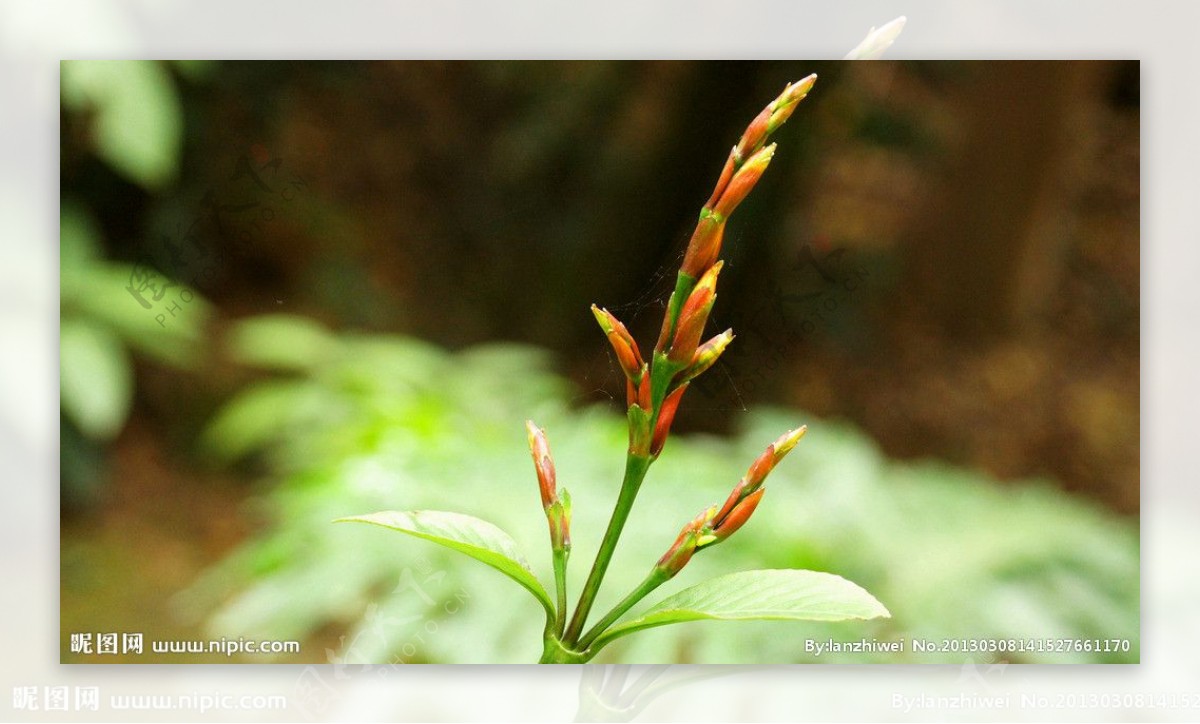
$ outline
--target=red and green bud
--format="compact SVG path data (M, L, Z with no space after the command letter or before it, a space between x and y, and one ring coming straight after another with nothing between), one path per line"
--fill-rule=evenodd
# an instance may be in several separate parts
M606 334L620 364L627 377L631 380L636 381L640 379L643 362L637 344L624 325L605 309L599 308L593 304L591 308L594 315L603 330Z
M818 76L813 74L803 79L787 85L782 93L762 110L751 122L729 155L712 194L706 203L704 208L713 209L724 194L734 175L750 157L754 156L764 145L768 137L788 120L797 105L810 92Z
M713 207L721 195L744 158L739 151L736 145L731 151L723 168L712 194L708 200L704 205L704 209L709 210Z
M650 447L650 454L655 457L660 454L667 438L674 418L682 397L688 385L684 383L671 392L664 400L656 423Z
M670 578L677 574L690 560L699 546L700 539L707 534L715 508L709 508L685 526L671 547L657 562L656 568L664 574L666 578Z
M649 363L642 363L636 378L641 381L635 383L633 379L627 378L627 407L638 406L648 412L651 406L651 382L649 374Z
M747 157L754 153L763 146L770 131L770 122L773 115L773 108L778 100L776 99L759 113L751 122L737 144L734 149L735 163L735 169L743 163Z
M571 505L569 492L564 487L560 492L559 498L550 506L546 510L550 531L552 547L557 550L569 550L571 545L570 534Z
M682 272L694 278L698 278L716 262L720 252L725 228L725 219L707 207L701 212L701 216L689 242L681 268Z
M651 423L651 417L649 409L636 404L629 407L627 413L629 428L629 454L638 457L649 457L652 436Z
M765 492L765 488L760 488L742 499L722 518L716 518L712 531L714 539L711 543L719 542L727 538L743 526L753 513Z
M735 165L740 165L740 163L763 147L768 137L789 119L797 104L809 93L818 77L813 74L794 83L787 84L783 92L769 104L760 113L749 125L734 150Z
M782 94L768 106L770 116L766 129L766 134L772 133L786 122L799 102L804 99L811 90L817 79L817 74L812 74L796 82L788 84Z
M710 339L698 348L689 366L680 375L679 379L683 382L688 382L708 370L717 360L734 338L732 328Z
M716 516L716 520L722 520L729 516L737 505L761 488L767 476L782 459L791 451L806 432L806 426L802 426L784 434L773 443L752 463L747 474L737 485Z
M548 510L557 499L556 488L556 473L544 431L536 426L532 421L527 421L527 436L537 475L543 508Z
M674 364L689 364L696 354L703 331L715 299L715 288L718 276L723 266L723 262L716 262L701 278L691 292L680 313L668 357Z
M735 173L713 208L714 212L722 218L728 218L741 202L746 198L762 176L774 155L776 144L771 144L755 152Z

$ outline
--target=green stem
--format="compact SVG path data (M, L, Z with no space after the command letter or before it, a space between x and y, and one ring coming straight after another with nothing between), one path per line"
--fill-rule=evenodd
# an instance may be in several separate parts
M573 617L563 639L567 644L573 644L581 633L610 561L641 484L651 463L651 458L632 455L627 456L625 472L618 498L611 518L595 560L583 589Z
M569 555L569 549L565 547L553 548L553 563L556 586L557 600L557 608L555 626L555 636L562 638L566 622L567 606L566 573L566 566Z
M629 594L584 635L576 648L582 651L587 651L593 642L607 629L631 608L658 587L671 578L667 573L655 567L642 583Z
M590 659L590 655L574 651L564 646L560 640L548 630L544 638L544 650L538 664L580 664L585 663Z

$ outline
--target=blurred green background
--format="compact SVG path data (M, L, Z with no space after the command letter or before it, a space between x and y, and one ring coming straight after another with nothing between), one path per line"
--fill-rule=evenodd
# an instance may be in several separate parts
M416 540L328 521L380 509L448 508L488 518L516 537L545 581L551 567L522 422L544 425L575 508L572 584L582 582L617 490L624 449L622 377L586 307L606 305L649 345L696 213L740 130L789 81L817 71L817 86L780 133L772 169L731 222L713 330L733 326L739 339L682 406L668 450L649 475L599 603L603 607L633 585L697 510L722 499L757 453L783 430L807 422L811 432L771 479L770 496L734 542L696 560L664 593L735 568L802 567L837 572L865 586L893 611L891 621L832 625L713 623L666 627L614 644L599 661L755 663L808 662L804 638L1130 638L1129 652L1008 655L1009 662L1133 662L1139 658L1139 70L1137 62L63 62L61 127L62 661L226 661L224 656L83 655L69 650L70 633L140 631L150 638L298 639L299 656L235 656L232 661L395 662L533 662L540 652L540 612L530 598L493 571ZM986 660L984 653L906 656L904 662ZM820 661L897 661L895 657L841 655Z

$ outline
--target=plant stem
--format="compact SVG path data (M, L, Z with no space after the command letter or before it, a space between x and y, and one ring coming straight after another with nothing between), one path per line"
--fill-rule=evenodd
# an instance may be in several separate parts
M611 518L595 560L583 589L573 617L563 639L568 644L573 644L578 639L594 601L638 491L651 462L650 458L629 454L627 458L624 476L618 498Z
M596 624L579 642L576 648L582 651L587 651L591 644L608 628L630 609L647 595L672 577L660 568L655 567L642 583L629 594Z
M562 642L555 636L549 630L544 637L544 650L538 664L580 664L585 663L591 656L574 651L563 646Z
M555 627L555 635L560 638L563 636L567 612L566 566L569 555L569 549L565 547L555 547L552 552L557 598L557 607Z

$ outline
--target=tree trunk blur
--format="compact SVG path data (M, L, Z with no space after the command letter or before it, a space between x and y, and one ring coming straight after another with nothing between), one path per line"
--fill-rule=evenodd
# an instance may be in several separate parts
M1043 311L1062 274L1066 213L1074 191L1066 180L1090 141L1076 121L1080 109L1097 100L1099 86L1111 72L1108 64L1089 62L1014 61L964 64L967 80L953 84L950 102L962 120L957 146L946 156L955 160L943 170L939 190L930 194L907 243L907 293L928 316L946 330L969 339L981 339L1008 330Z

